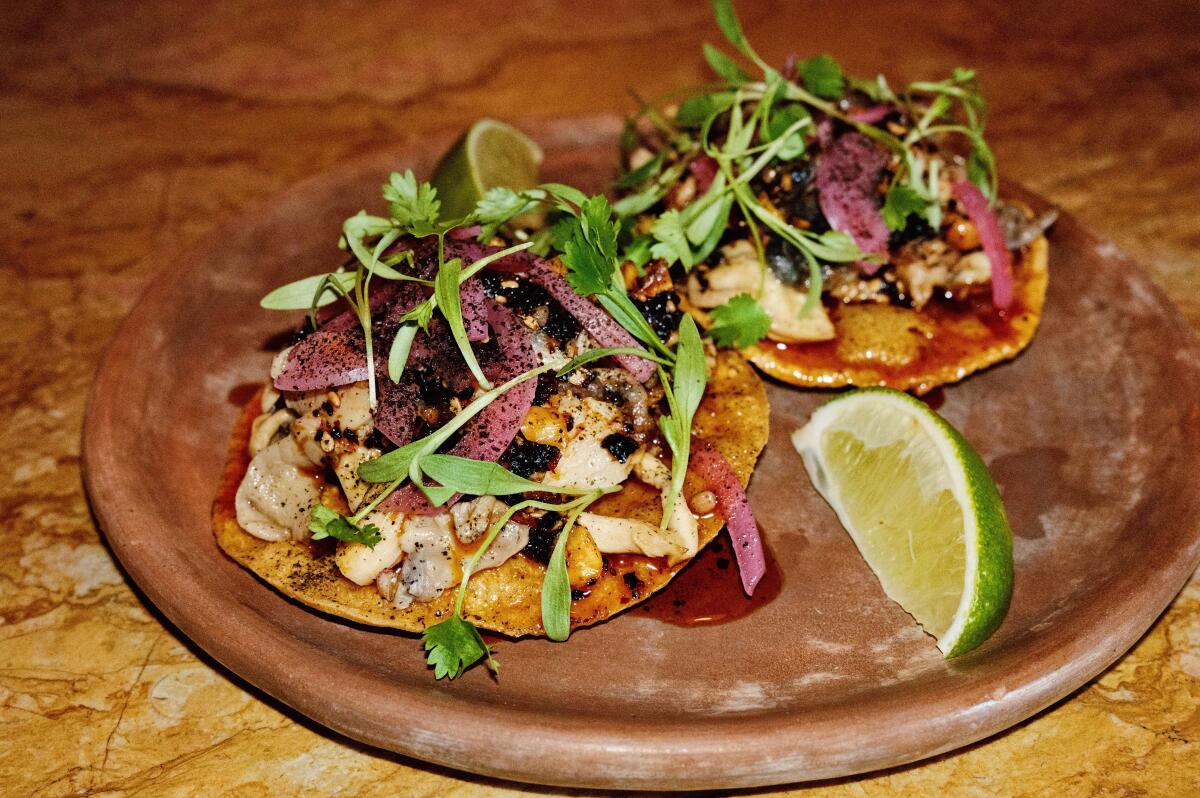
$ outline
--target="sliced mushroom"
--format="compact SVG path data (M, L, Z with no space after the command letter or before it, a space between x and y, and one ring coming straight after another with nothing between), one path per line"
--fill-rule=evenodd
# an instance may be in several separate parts
M758 298L760 304L771 318L772 322L768 335L771 339L786 343L825 340L834 338L834 329L824 308L819 303L802 316L807 299L806 293L783 283L769 270L764 270L751 243L745 240L740 240L722 248L723 262L705 271L696 270L688 278L688 299L698 308L711 309L727 302L738 294L747 293Z
M235 495L235 509L239 525L253 536L268 541L306 538L309 512L320 499L320 478L311 472L310 463L291 438L287 437L270 444L253 457Z

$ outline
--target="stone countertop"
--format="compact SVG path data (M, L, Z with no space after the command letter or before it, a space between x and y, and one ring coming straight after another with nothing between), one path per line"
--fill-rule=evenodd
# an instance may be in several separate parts
M341 739L258 694L188 643L133 591L103 544L80 486L79 439L86 394L98 357L145 283L181 250L289 184L363 153L486 116L514 118L631 110L629 87L646 97L706 78L698 44L719 39L705 2L511 3L484 2L299 4L268 0L252 4L84 3L32 0L7 6L0 27L0 267L6 289L0 297L4 441L11 455L0 464L0 537L13 554L0 561L0 792L13 795L517 795L522 788L429 767ZM1200 7L1193 2L949 3L931 13L916 1L796 4L739 2L749 37L770 61L789 53L831 52L854 74L888 73L897 84L967 64L979 68L991 108L989 135L1005 176L1040 192L1112 239L1145 267L1196 327L1200 327L1200 225ZM931 761L870 775L761 794L817 796L954 795L1058 796L1200 794L1200 582L1195 578L1135 648L1105 674L1056 706L996 738Z

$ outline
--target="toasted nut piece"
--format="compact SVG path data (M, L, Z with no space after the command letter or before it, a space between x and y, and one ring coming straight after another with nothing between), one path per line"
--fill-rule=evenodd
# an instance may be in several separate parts
M523 424L521 431L526 439L535 443L551 445L562 448L564 431L562 418L558 413L546 407L534 406L530 410Z
M715 495L712 491L706 490L694 494L690 499L689 504L693 512L702 516L712 512L717 507L717 500Z
M975 249L981 246L979 235L975 225L969 220L955 215L948 218L948 225L946 231L946 239L949 244L961 251L967 251Z

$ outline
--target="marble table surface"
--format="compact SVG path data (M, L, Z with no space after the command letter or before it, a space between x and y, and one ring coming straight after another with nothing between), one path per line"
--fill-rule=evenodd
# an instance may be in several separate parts
M342 740L258 693L196 649L139 597L105 547L80 484L79 441L85 398L98 357L146 282L179 252L289 184L357 156L487 115L516 119L631 109L630 89L647 96L706 77L698 43L719 37L702 2L478 2L200 3L25 0L8 4L0 18L0 276L0 363L1 440L9 455L0 462L0 539L10 554L0 560L0 791L6 795L546 795L557 791L496 782L430 767ZM887 72L898 83L968 64L979 68L991 107L989 134L1005 175L1043 194L1128 250L1200 329L1200 7L1193 2L943 2L794 3L739 2L751 40L773 61L792 53L831 52L853 73ZM763 791L764 795L1176 796L1200 794L1200 580L1195 578L1127 656L1072 696L1004 734L936 760L849 779Z

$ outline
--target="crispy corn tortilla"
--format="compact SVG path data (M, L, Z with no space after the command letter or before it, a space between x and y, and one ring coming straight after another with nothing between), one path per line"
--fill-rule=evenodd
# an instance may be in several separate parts
M312 608L364 624L418 632L444 618L452 609L458 588L451 588L436 600L396 610L372 585L360 586L340 575L332 555L317 557L309 543L263 541L247 533L237 524L234 497L248 465L247 444L252 422L259 409L257 397L246 406L234 430L221 492L213 507L214 531L219 545L227 554L284 594ZM768 437L768 402L762 381L736 352L720 352L695 419L693 431L723 454L746 485ZM464 616L477 626L512 636L544 636L540 608L541 588L545 567L519 554L496 568L479 572L470 579L464 605ZM663 560L630 555L606 556L607 567L587 596L572 603L572 627L595 624L639 603L666 585L687 563L668 567ZM659 492L631 478L621 492L604 497L589 508L591 512L658 522L662 512ZM699 520L700 547L710 543L723 526L723 521L710 515ZM689 471L684 492L685 498L705 489L704 481Z
M919 311L883 304L866 303L835 306L829 309L836 336L830 341L796 344L778 344L768 340L744 350L748 358L768 375L802 387L883 386L923 394L943 384L955 382L972 373L1017 355L1030 343L1041 319L1048 279L1047 240L1042 236L1026 248L1014 262L1015 300L1011 309L1002 315L985 303L973 308L955 310L935 301Z

